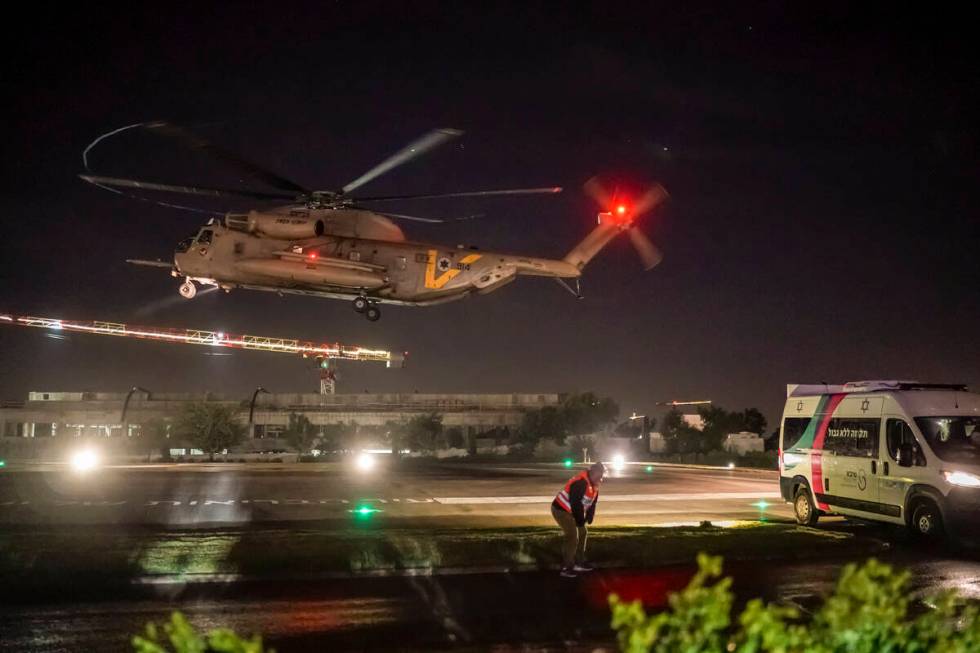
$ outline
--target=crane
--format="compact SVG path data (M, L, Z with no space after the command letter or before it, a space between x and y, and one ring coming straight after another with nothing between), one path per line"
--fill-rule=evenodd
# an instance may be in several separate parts
M404 365L405 353L398 353L385 350L343 345L339 343L317 343L285 338L234 334L218 331L137 326L105 321L78 321L46 317L0 314L0 324L48 329L57 332L72 332L141 339L172 343L292 354L316 360L321 371L321 381L320 390L322 394L335 394L336 377L331 367L332 361L378 362L385 363L387 368L399 368Z

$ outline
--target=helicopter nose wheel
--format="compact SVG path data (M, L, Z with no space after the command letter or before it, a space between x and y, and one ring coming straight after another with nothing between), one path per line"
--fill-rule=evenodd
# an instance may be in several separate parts
M366 308L364 312L366 319L370 321L374 322L379 320L381 316L381 312L379 308L373 305Z
M188 280L183 283L179 288L179 294L183 297L187 299L191 299L195 297L197 291L194 283Z
M352 305L354 310L359 313L364 313L368 310L369 306L369 302L364 296L359 296L352 301Z

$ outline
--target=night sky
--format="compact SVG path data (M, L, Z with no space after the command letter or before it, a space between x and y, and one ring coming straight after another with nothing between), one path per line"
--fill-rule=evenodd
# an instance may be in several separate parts
M0 310L73 319L98 319L345 342L410 351L410 367L392 372L373 365L346 365L340 383L341 392L557 392L593 390L616 399L625 413L650 411L657 400L709 398L728 408L760 407L774 424L788 383L893 378L980 383L978 93L976 40L966 16L904 13L894 3L854 11L834 3L789 9L790 3L732 3L722 10L687 8L691 3L604 3L589 11L552 4L335 2L311 9L288 3L182 9L157 3L111 11L33 7L34 16L5 22L4 124ZM580 302L549 280L522 279L492 295L432 308L383 307L382 321L370 325L346 303L242 291L181 300L165 271L128 267L124 258L169 258L176 242L196 231L202 216L120 198L77 180L83 148L98 135L127 123L170 119L314 188L337 188L434 126L464 129L467 136L364 187L379 194L563 184L561 196L394 204L390 210L434 216L487 213L482 220L445 225L401 224L409 238L560 258L592 228L598 208L580 189L595 174L630 188L658 179L673 198L643 220L643 229L666 252L662 266L645 274L625 237L615 242L588 266ZM0 328L0 398L21 400L29 390L96 390L215 391L246 397L258 384L277 392L315 392L317 374L302 360L260 352L208 357L203 349L80 336L58 341L37 330ZM95 172L174 182L237 183L233 174L148 135L131 134L94 152ZM241 210L246 204L197 204L208 208Z

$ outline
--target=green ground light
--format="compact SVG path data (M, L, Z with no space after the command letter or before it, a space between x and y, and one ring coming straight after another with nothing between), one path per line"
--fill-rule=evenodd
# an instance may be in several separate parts
M651 473L653 471L653 467L652 465L648 465L644 468L647 473Z
M6 467L5 466L5 460L0 459L0 468Z
M768 517L765 514L766 509L771 505L763 499L760 500L753 504L752 505L758 509L760 513L759 521L763 522L768 521Z
M351 513L358 518L369 518L376 513L381 512L381 510L368 505L363 505L349 511Z
M565 459L563 463L564 467L568 468L572 467L573 463L573 459Z

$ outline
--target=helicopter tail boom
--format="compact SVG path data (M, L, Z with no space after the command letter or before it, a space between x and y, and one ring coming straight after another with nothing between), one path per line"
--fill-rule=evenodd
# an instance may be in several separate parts
M583 269L588 262L593 258L614 238L620 233L619 228L612 224L602 222L564 257L564 261L572 265L579 270Z

